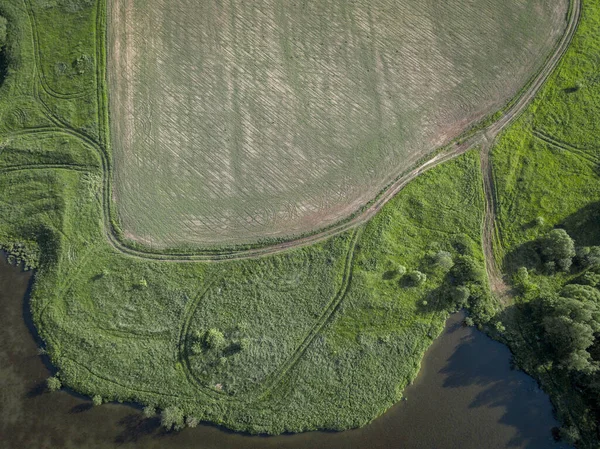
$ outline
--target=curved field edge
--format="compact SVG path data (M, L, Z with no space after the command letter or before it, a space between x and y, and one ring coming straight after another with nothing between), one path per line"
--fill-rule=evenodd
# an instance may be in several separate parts
M112 175L108 125L109 116L106 94L106 47L105 42L106 16L105 3L101 0L97 4L96 20L92 25L95 31L96 39L98 82L97 118L96 122L98 131L91 131L88 127L82 128L71 125L60 113L56 113L51 104L53 97L44 91L44 84L35 86L32 93L41 105L42 113L53 126L98 152L103 166L105 190L104 194L105 228L107 238L118 249L131 255L143 258L169 260L216 260L253 257L285 250L291 247L311 244L365 222L373 216L391 197L422 172L467 150L480 137L477 131L483 129L497 118L507 118L520 102L516 99L512 100L504 111L496 114L456 140L460 145L453 144L440 150L432 159L422 161L413 170L401 175L372 201L347 219L326 229L301 237L280 243L268 241L228 248L212 248L208 249L188 248L165 250L152 249L124 239L118 223L114 204L111 198L111 183ZM524 99L543 72L543 68L530 82L519 95L518 99ZM573 12L578 0L572 0L570 10L569 19L571 26L576 20L576 16ZM43 77L33 63L33 72L37 72L36 79ZM30 0L22 0L30 12ZM35 132L34 127L20 132ZM35 28L35 21L30 21L30 26ZM559 49L559 43L549 61Z
M287 249L293 246L308 245L366 222L373 217L382 206L409 182L425 170L461 154L473 145L480 137L483 130L494 133L498 132L487 128L492 124L512 115L517 106L522 105L523 98L537 89L535 85L544 74L546 68L561 50L561 40L557 39L556 46L550 51L544 64L528 81L514 98L510 99L504 107L470 128L447 145L422 158L401 173L372 199L347 217L325 228L318 229L302 235L283 238L266 238L252 243L223 246L208 246L203 248L196 245L162 249L152 248L142 243L125 238L121 230L115 206L111 203L111 213L113 229L116 237L123 250L127 249L130 253L143 257L163 258L170 260L178 260L225 259L251 257ZM577 14L572 13L577 9L577 1L570 0L569 5L564 40L570 36L577 21Z
M442 142L425 144L439 127L448 133L444 143L484 116L502 107L540 66L564 28L568 2L539 0L474 1L449 0L439 8L413 0L340 2L335 0L284 6L273 0L244 3L206 3L199 10L193 2L185 0L175 8L158 0L155 8L137 7L135 1L110 1L109 93L111 104L116 205L125 234L148 246L171 247L186 244L212 245L242 243L264 236L287 236L315 230L351 214L424 153L434 151ZM137 39L137 27L161 17L152 40ZM186 160L171 183L169 175L179 160ZM389 152L389 164L374 163ZM164 57L157 60L153 48L162 48ZM173 30L181 31L179 40L171 40ZM288 214L278 214L289 201ZM337 209L353 200L351 209ZM212 27L227 16L221 27ZM293 165L293 176L284 176ZM321 191L329 192L320 202ZM271 115L275 103L279 113ZM304 205L294 210L296 201ZM377 103L379 114L371 109ZM469 116L468 125L460 120Z

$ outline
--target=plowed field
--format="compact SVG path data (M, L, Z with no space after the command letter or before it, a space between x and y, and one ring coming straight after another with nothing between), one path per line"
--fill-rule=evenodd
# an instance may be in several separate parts
M554 0L394 0L245 1L237 0L110 0L109 5L109 88L115 184L114 190L120 221L127 237L157 247L192 245L227 245L303 234L330 225L352 214L407 168L513 98L544 62L564 28L567 2Z

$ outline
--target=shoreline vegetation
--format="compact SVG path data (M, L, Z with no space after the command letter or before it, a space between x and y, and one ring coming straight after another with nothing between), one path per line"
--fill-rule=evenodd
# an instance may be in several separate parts
M599 148L597 144L600 89L598 76L600 1L584 0L579 27L566 55L525 112L496 139L490 158L495 190L496 240L494 250L511 295L500 302L490 291L482 248L485 200L478 147L420 174L366 223L313 244L253 259L202 263L144 260L115 250L106 229L106 205L112 204L106 183L108 115L104 82L104 2L62 0L50 8L35 0L0 2L0 16L6 18L7 38L1 48L8 65L0 89L0 244L15 262L36 270L31 304L34 320L58 374L47 382L52 390L65 385L91 397L96 406L108 401L134 401L144 404L147 416L160 411L164 426L177 429L207 420L239 431L273 434L318 429L342 430L366 424L402 398L402 390L415 378L424 352L439 333L449 312L466 307L469 321L512 348L516 365L535 377L550 395L563 425L559 436L583 448L597 447L600 386L598 374L600 318L598 235L600 190L598 179ZM571 334L571 345L562 338Z

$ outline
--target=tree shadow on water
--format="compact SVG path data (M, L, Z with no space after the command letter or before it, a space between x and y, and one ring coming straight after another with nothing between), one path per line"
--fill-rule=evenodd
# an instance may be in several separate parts
M69 412L71 414L77 414L85 412L93 408L93 404L88 402L80 404L79 404L71 408Z
M139 441L143 437L151 435L160 428L160 417L145 418L138 413L134 413L127 416L120 420L118 424L124 427L123 431L115 438L115 443L120 444L131 443Z
M510 369L511 354L508 348L500 343L492 340L479 331L471 330L467 336L461 338L459 345L440 372L447 376L444 382L444 388L457 388L478 386L479 390L469 405L469 408L502 408L502 415L498 423L509 426L515 430L516 434L510 441L508 447L531 449L547 449L567 446L552 444L551 428L558 424L552 417L552 407L548 397L539 388L534 380L523 372Z

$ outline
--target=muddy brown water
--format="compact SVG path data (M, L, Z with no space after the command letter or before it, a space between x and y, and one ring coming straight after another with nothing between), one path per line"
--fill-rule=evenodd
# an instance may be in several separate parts
M143 419L139 408L112 403L93 408L89 399L68 392L48 393L43 386L51 368L37 352L38 343L31 327L27 298L32 276L10 265L0 256L0 448L5 449L106 449L110 448L159 449L292 449L296 448L359 449L475 449L488 448L558 449L567 447L552 441L551 428L559 424L553 419L550 401L529 376L509 368L510 354L507 348L473 329L461 326L462 317L458 314L451 317L442 336L436 340L426 355L419 377L405 392L406 398L367 427L344 432L315 432L274 437L246 436L207 425L177 433L164 433L159 428L158 419Z

